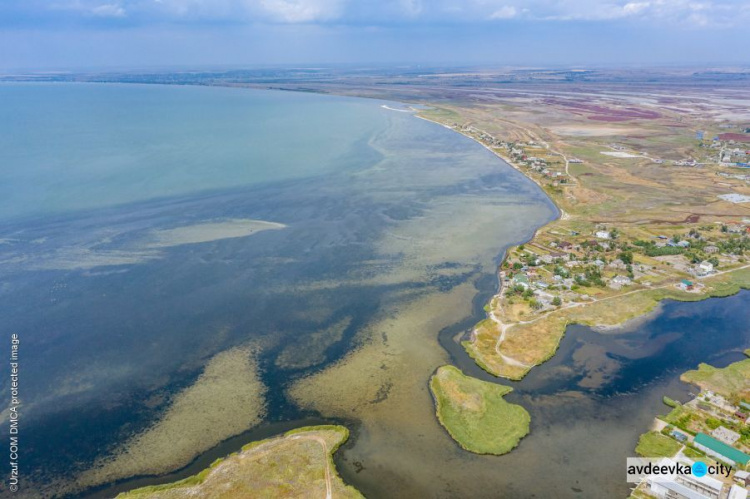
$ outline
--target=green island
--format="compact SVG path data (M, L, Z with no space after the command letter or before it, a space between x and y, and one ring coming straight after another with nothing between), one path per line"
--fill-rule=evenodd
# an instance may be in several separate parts
M176 482L146 487L123 493L117 496L121 499L138 498L185 498L190 497L213 498L244 498L315 497L362 498L361 494L354 488L345 484L337 474L332 458L333 454L348 438L349 432L344 426L325 426L303 427L272 438L250 443L237 452L223 459L218 459L209 467L197 474Z
M522 406L506 402L503 397L512 391L511 387L483 381L465 375L455 366L441 366L430 380L430 388L436 403L437 416L441 424L462 448L475 453L501 455L509 452L518 445L521 439L529 433L530 415Z
M737 475L738 470L744 472L750 462L750 362L750 358L730 364L724 368L717 368L703 363L697 369L683 373L681 380L697 385L702 390L695 398L683 404L666 397L662 400L671 410L668 414L657 417L649 431L641 435L635 450L638 455L644 457L662 457L682 461L701 461L707 464L728 464L733 470L731 476L714 476L722 482L721 487L729 490L736 481L744 484L744 474ZM645 479L634 490L630 497L639 498L654 498L649 482ZM744 352L750 357L750 349Z

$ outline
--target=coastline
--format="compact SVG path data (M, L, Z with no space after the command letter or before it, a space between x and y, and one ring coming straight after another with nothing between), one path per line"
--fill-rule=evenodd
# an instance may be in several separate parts
M537 228L529 239L506 249L497 268L498 289L485 306L486 318L473 326L471 333L471 339L462 343L465 351L480 368L496 377L503 377L513 381L523 379L531 369L540 365L552 358L556 353L568 326L576 324L590 327L601 334L627 327L634 327L650 319L659 308L663 300L670 299L678 301L702 301L710 298L730 296L744 289L750 289L750 272L747 279L732 283L729 289L712 289L697 293L674 293L672 282L652 289L640 289L604 298L615 301L636 293L658 295L650 297L652 302L635 313L624 314L614 320L577 318L557 325L561 330L557 336L554 348L543 358L534 363L525 364L505 357L500 353L499 348L507 331L515 326L536 321L568 309L577 308L583 309L591 303L577 303L549 311L528 322L503 322L502 310L496 312L493 308L494 303L503 299L503 290L502 267L507 263L511 250L534 242L542 230L559 221L568 220L569 216L554 198L544 189L544 185L536 178L530 175L505 154L486 144L480 139L454 127L415 113L415 117L437 124L460 134L479 144L539 186L549 200L558 212L558 217ZM520 373L508 375L503 374L488 366L471 346L476 338L478 328L487 321L495 322L501 331L495 347L497 354L503 359L523 369ZM709 276L703 281L708 283L720 276L728 275L733 276L748 269L750 265L746 265ZM563 157L568 171L568 161L564 154L552 150L544 143L549 152Z

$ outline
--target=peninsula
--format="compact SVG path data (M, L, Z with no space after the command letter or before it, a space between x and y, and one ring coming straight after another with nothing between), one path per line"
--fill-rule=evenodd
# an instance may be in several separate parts
M296 429L277 437L248 444L239 452L218 460L197 475L172 483L147 487L120 494L119 499L147 498L157 499L197 497L210 498L239 498L252 497L265 498L290 497L362 498L353 487L345 485L336 472L332 457L337 448L348 439L348 430L341 426L317 426Z

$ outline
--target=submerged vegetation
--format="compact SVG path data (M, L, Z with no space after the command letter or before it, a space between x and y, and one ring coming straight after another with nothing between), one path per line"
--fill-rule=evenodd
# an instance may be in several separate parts
M458 369L452 366L441 366L430 381L430 388L436 402L438 419L452 437L465 449L475 453L500 455L511 451L529 431L530 416L523 407L505 401L503 396L511 392L513 388L479 380L465 375Z

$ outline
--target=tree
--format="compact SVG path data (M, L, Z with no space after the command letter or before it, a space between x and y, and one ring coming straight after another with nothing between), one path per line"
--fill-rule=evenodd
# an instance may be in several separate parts
M552 305L556 306L560 306L562 303L561 297L557 296L555 297L554 297L552 301Z
M633 256L632 252L627 252L627 251L619 254L618 256L621 261L627 265L631 265L633 262Z

